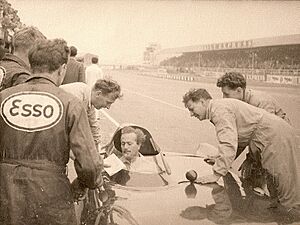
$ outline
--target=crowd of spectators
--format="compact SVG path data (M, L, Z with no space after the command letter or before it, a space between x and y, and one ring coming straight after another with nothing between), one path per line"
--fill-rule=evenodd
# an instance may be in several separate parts
M171 66L179 68L188 68L197 67L212 68L232 68L255 69L284 69L295 70L300 69L300 45L292 45L290 46L264 47L253 49L241 49L231 50L213 51L195 52L185 53L180 56L171 58L161 62L160 66Z
M6 47L5 48L10 50L11 52L11 45L13 33L18 29L24 26L21 22L19 16L17 15L18 11L13 8L10 3L9 3L5 0L0 0L0 39L3 43L4 42L2 47Z

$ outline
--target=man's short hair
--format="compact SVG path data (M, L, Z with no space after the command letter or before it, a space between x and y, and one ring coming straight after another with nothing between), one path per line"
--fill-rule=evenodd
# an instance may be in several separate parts
M141 129L137 128L134 128L130 126L125 126L127 127L122 128L121 132L121 136L123 134L133 133L136 134L137 138L137 144L141 144L141 145L145 142L146 138L146 136Z
M91 61L93 64L97 64L98 62L98 57L92 57Z
M121 91L121 87L120 86L117 82L110 79L98 79L94 85L93 90L97 91L101 91L103 95L106 95L110 93L115 93L115 99L122 97Z
M183 102L187 107L187 103L191 100L194 102L196 102L200 100L201 99L206 99L204 100L212 99L211 95L208 93L206 89L202 89L201 88L197 89L190 89L183 97Z
M30 26L29 27L25 27L17 31L16 32L14 35L13 42L14 48L15 50L24 49L29 49L39 40L45 40L46 38L36 27Z
M244 76L241 73L237 72L227 72L221 77L217 80L217 87L223 87L227 86L231 89L235 89L239 87L243 88L244 90L246 87L246 80Z
M42 72L47 72L51 73L57 70L61 65L66 64L68 60L69 50L69 49L65 40L61 39L56 39L52 40L41 40L34 45L30 51L28 56L29 60L33 73Z
M70 49L70 55L71 57L75 57L77 54L77 48L73 46L71 46Z

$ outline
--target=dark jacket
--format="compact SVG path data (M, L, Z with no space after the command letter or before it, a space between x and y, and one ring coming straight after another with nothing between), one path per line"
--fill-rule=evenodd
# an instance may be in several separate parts
M5 90L0 93L1 112L0 121L0 224L62 224L71 225L76 224L75 214L70 183L65 172L69 157L71 148L76 158L74 163L80 184L84 187L94 188L102 183L101 173L102 167L102 160L97 152L90 129L85 109L77 98L57 87L48 76L33 76L22 84Z
M5 89L19 84L24 82L31 74L30 69L26 63L18 57L12 54L8 53L7 52L0 62L0 66L2 66L5 70L6 71L0 89L0 91Z
M67 67L65 77L62 83L63 84L71 83L76 82L84 82L85 84L85 72L84 65L81 63L76 61L75 58L71 57L68 62L67 65Z

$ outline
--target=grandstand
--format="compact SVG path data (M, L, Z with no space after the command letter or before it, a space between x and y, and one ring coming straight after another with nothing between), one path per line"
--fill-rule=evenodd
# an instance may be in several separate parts
M157 58L163 58L164 55L178 55L164 60L160 62L160 66L166 68L169 73L176 74L188 73L194 76L213 76L217 77L228 71L238 71L242 73L249 79L275 83L296 84L300 84L300 34L282 36L238 41L226 42L182 47L178 48L164 49L158 53Z

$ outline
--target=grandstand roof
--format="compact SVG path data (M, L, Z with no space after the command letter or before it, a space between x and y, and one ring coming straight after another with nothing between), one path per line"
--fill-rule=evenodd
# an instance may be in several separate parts
M174 54L192 52L213 51L220 50L241 49L245 49L261 47L273 46L296 45L300 44L300 34L294 34L292 35L287 35L272 37L261 38L245 40L224 42L201 45L185 46L186 47L170 48L161 50L158 54Z

